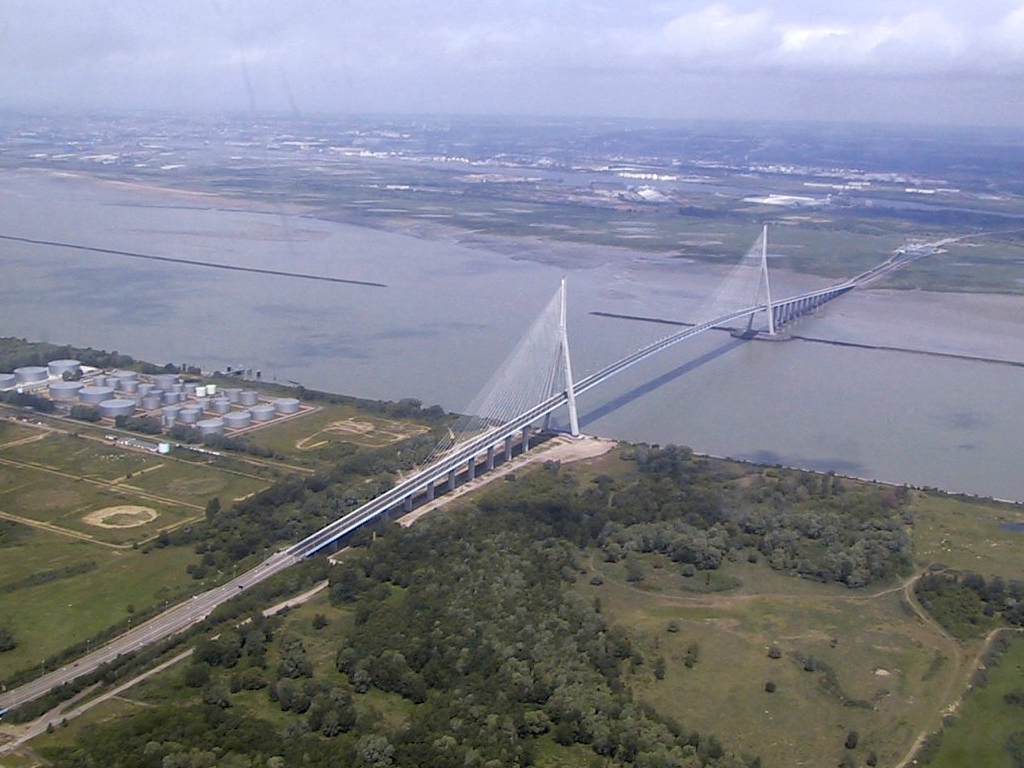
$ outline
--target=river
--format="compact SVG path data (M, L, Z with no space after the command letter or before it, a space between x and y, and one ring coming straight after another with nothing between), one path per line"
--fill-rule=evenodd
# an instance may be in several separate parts
M412 397L456 411L468 405L567 275L570 288L570 331L575 371L579 377L672 330L667 326L594 316L594 310L692 320L725 273L721 268L624 251L529 240L501 242L500 248L469 247L442 230L430 239L318 220L284 205L263 210L251 203L38 172L9 172L0 177L0 234L195 260L382 282L378 288L218 270L0 240L0 334L116 350L153 362L262 369L266 378L376 399ZM701 452L1024 501L1024 368L940 356L807 342L740 342L721 332L708 332L635 367L581 399L584 431L625 440L686 444ZM901 292L871 289L841 298L794 328L800 336L1024 362L1024 298ZM779 271L772 289L780 297L823 283L820 279Z

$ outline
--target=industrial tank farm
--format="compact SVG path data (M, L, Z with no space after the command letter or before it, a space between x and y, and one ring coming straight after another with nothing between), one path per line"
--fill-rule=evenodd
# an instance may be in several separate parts
M146 375L133 370L104 371L84 366L77 359L50 360L45 366L22 366L11 372L0 372L0 391L23 390L46 396L67 414L76 405L92 406L102 419L114 420L139 414L158 418L165 431L181 425L194 429L204 438L264 427L278 420L292 417L315 409L292 397L261 397L259 390L236 387L220 388L214 383L195 378L183 379L176 374L165 373Z

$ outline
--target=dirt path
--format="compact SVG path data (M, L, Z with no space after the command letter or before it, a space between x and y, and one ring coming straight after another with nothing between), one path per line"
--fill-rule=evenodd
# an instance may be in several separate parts
M968 669L967 681L982 664L982 659L998 636L1003 633L1010 632L1023 632L1023 628L1003 627L991 630L974 657ZM922 730L904 757L894 768L904 768L913 763L916 755L929 735L937 730L937 725L936 728ZM939 726L944 716L955 714L966 699L973 686L968 683L962 685L960 692L948 705L939 711L940 717ZM960 675L954 674L951 678L945 698L949 697L950 689ZM961 671L960 666L963 662L963 652L961 648L958 657L958 665L957 672Z

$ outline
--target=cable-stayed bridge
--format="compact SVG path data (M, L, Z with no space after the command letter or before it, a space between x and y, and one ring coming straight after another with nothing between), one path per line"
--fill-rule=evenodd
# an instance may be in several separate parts
M432 501L438 489L453 490L459 478L474 479L478 472L493 469L497 460L511 460L514 449L529 450L531 429L559 409L568 407L570 434L579 436L576 397L596 387L617 374L685 340L715 328L728 327L738 321L747 321L744 336L776 337L784 326L850 291L933 252L929 247L900 248L886 261L846 281L773 302L769 283L767 224L760 237L704 311L714 316L649 344L578 381L573 380L566 323L566 288L564 279L557 293L470 410L469 422L484 420L489 424L480 433L461 442L451 442L433 461L383 494L289 548L286 555L304 558L332 545L353 530L395 508L411 510L417 497ZM755 331L752 323L759 314L765 316L766 328ZM749 290L751 282L756 283L752 295ZM746 289L746 304L741 298Z
M420 470L360 507L226 583L175 606L69 665L48 673L19 688L0 693L0 715L125 654L175 634L204 619L221 603L311 555L335 546L343 537L369 522L395 510L411 510L418 499L432 500L438 491L444 492L512 457L515 451L528 451L535 428L562 407L568 409L570 434L579 436L575 397L595 388L617 374L685 340L714 328L730 327L744 337L776 337L783 327L835 298L934 252L933 245L903 247L878 266L836 285L773 302L768 278L767 225L756 243L700 313L704 320L646 345L578 381L573 378L566 321L566 292L565 281L474 404ZM764 316L765 328L753 328L756 317Z

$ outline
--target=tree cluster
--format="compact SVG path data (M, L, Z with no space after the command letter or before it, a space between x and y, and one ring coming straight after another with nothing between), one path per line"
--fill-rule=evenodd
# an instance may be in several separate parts
M941 624L956 637L963 638L981 634L998 625L1000 618L1012 626L1024 626L1024 580L1006 580L998 576L988 578L970 571L940 571L925 574L915 583L915 593L920 603Z
M667 766L744 765L713 739L666 721L632 699L624 675L646 662L623 629L609 624L594 604L564 589L564 580L577 572L574 547L541 524L492 509L457 519L442 519L378 537L357 555L331 571L331 596L336 602L353 605L356 621L337 652L337 666L357 693L376 689L397 694L417 705L403 731L387 735L395 766L530 765L537 737L547 733L561 745L582 744L612 765Z

